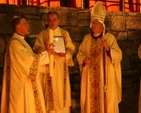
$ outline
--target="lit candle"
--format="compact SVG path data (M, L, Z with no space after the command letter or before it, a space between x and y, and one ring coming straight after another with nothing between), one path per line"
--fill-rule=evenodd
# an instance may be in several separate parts
M54 65L53 67L54 61L54 55L52 53L50 56L50 62L49 66L50 76L53 76L53 69ZM54 41L53 36L53 30L51 28L49 31L49 44L53 44L53 39ZM53 48L53 46L50 47Z

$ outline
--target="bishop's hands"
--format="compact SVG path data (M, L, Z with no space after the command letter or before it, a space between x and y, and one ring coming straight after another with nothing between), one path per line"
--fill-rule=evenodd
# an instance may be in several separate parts
M85 58L83 62L83 63L87 64L90 64L90 59L89 58Z
M108 44L106 40L104 39L103 38L101 43L102 45L106 50L107 51L111 50L110 49L108 46Z

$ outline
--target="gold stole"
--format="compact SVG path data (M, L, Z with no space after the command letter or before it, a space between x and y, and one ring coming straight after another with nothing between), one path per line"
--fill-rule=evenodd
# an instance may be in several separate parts
M90 109L91 113L100 113L100 68L101 52L102 52L101 49L101 38L97 38L97 39L92 38L90 53L91 53L90 56L91 61L92 63L90 65Z

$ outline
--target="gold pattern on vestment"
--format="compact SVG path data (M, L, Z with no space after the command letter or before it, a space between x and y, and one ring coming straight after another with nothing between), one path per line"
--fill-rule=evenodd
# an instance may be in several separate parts
M47 100L48 108L49 110L53 110L54 108L54 103L53 105L54 101L52 100L54 100L53 96L52 85L52 80L50 75L48 73L47 78L47 89L46 87L47 91Z
M90 69L90 109L91 113L98 113L102 112L100 110L100 67L101 51L101 38L96 39L92 38L90 53L91 53L90 60L91 58Z
M47 76L47 89L46 87L47 91L47 102L48 110L54 110L54 102L52 84L52 79L48 73ZM63 81L64 79L63 83L64 81L63 87L64 85L63 92L63 100L64 98L63 103L65 107L66 104L66 90L67 84L65 83L67 83L66 79L67 81L67 76L68 68L66 62L64 64L64 76ZM43 41L45 45L46 40L49 40L49 35L48 34L49 30L45 30L43 33ZM66 34L61 28L61 33L64 40L64 44L66 45ZM55 62L54 64L54 69L55 67ZM66 48L65 48L66 50L68 49Z
M37 55L36 57L35 55L35 58L31 66L30 71L30 77L32 85L34 96L35 105L36 113L43 113L41 102L39 93L37 84L36 80L37 70L39 62L39 58L41 58Z
M46 88L48 92L47 93L47 102L49 110L54 110L54 101L53 95L53 91L52 87L53 89L52 84L52 80L50 75L48 73L47 76L47 88ZM63 93L64 101L63 99L64 103L64 107L66 103L66 91L67 83L66 85L67 81L66 82L67 78L67 73L68 69L66 63L64 63L64 84Z

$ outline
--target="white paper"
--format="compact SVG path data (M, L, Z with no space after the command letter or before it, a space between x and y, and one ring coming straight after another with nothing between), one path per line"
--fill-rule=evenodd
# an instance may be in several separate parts
M64 40L62 36L54 36L54 49L56 53L65 53L65 47Z

